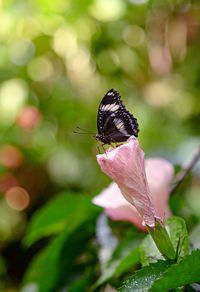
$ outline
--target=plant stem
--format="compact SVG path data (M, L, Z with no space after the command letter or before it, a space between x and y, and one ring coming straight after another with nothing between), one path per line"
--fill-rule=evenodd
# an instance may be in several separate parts
M175 190L180 184L184 179L189 171L193 168L200 158L200 145L197 149L197 150L189 163L184 167L182 169L177 175L175 178L175 179L172 186L170 188L170 193L174 192Z

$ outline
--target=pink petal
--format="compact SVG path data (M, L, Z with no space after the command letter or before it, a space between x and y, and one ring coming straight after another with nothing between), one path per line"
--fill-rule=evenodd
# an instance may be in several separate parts
M127 221L132 223L140 229L144 231L147 231L146 227L142 224L142 221L138 213L135 208L135 213L128 213L132 211L130 209L128 206L124 206L124 210L122 206L121 205L120 209L105 209L105 213L113 220Z
M93 203L100 206L105 208L105 212L111 219L116 220L128 221L132 223L142 230L146 230L146 227L142 225L142 220L139 215L135 207L128 202L122 195L116 183L113 182L97 196L93 198Z
M128 204L134 208L135 209L132 205L128 203L122 195L116 183L112 182L107 188L103 190L100 194L93 198L92 202L95 204L105 208L118 208L119 206Z
M159 158L150 158L152 159L147 159L145 162L145 167L148 184L156 207L160 216L165 218L166 219L171 216L171 212L168 206L169 192L169 185L171 180L172 180L174 172L173 165L169 162L163 159Z
M141 217L147 225L153 228L155 227L155 218L161 221L161 218L159 217L154 205L149 189L147 182L146 177L144 166L144 153L141 149L138 141L135 137L131 137L126 143L114 149L110 148L106 153L101 155L97 155L97 160L100 165L102 170L114 180L118 185L125 199L135 207Z

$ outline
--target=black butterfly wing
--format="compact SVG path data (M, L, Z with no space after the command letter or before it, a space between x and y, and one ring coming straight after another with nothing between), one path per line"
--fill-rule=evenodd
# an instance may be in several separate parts
M121 142L126 141L129 137L133 135L137 138L139 132L137 120L133 116L132 114L128 112L120 99L120 96L118 92L112 89L104 96L104 97L99 107L97 123L99 133L105 137L109 138L110 142Z
M139 132L137 120L127 111L123 109L124 110L120 110L116 113L114 113L109 117L108 117L105 124L103 128L103 135L107 137L109 136L112 143L113 142L121 142L126 141L129 137L134 135L136 137L138 136L138 132Z
M105 124L108 118L110 118L111 114L117 111L117 110L125 108L121 100L119 99L121 98L118 92L113 89L110 89L103 98L99 106L97 122L97 126L99 134L103 134L102 131Z

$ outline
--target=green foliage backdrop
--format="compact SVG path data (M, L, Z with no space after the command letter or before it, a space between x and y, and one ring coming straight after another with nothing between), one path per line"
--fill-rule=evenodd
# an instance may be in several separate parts
M165 157L174 164L180 165L190 158L200 141L200 60L199 56L200 44L200 1L178 0L163 1L159 0L59 0L55 1L43 0L1 0L0 5L0 193L0 290L5 291L39 291L43 292L58 291L88 291L89 287L97 287L96 282L100 274L100 262L98 258L98 244L95 238L96 219L101 210L91 204L92 197L108 185L109 179L102 173L96 161L97 143L93 136L97 132L96 123L98 105L106 92L112 88L119 91L127 108L138 119L140 131L139 136L140 145L146 153L146 157L157 156ZM110 282L113 287L121 287L124 273L133 274L134 266L139 263L137 245L144 236L130 224L110 222L119 242L123 239L127 242L136 238L131 251L125 247L125 255L112 258L99 283L116 275L122 275ZM170 200L170 204L174 214L185 218L189 230L200 221L199 179L197 175L191 188L182 190ZM94 134L74 134L77 125L94 133ZM18 193L8 191L15 186L19 186ZM194 239L197 246L199 241ZM131 269L130 258L133 264ZM127 230L132 233L127 235Z

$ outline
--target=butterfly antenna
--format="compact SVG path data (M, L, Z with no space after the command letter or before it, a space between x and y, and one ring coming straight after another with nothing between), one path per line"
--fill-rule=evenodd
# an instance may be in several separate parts
M89 133L82 133L77 131L73 131L73 133L78 134L91 134Z
M78 130L74 130L73 133L82 134L91 134L95 135L96 134L92 131L89 131L85 129L81 128L78 126L75 128Z
M95 134L94 131L89 130L89 132L87 129L81 128L78 126L76 128L82 131L86 131L84 132L87 133Z

